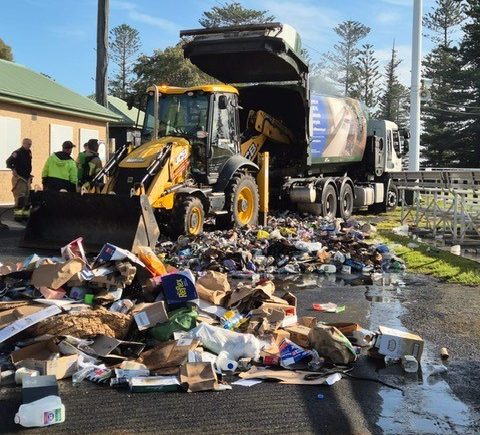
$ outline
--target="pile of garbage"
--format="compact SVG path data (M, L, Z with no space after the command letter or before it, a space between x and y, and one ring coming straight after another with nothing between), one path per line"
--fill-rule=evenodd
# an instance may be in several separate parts
M62 248L59 257L43 258L35 254L18 264L0 264L0 356L8 356L9 362L0 366L2 383L11 379L22 385L23 403L14 421L25 426L45 425L62 422L66 413L58 398L57 380L71 377L74 384L89 381L106 384L114 388L126 388L133 392L228 390L234 385L250 386L268 378L286 384L309 385L334 384L349 370L363 349L373 355L403 361L405 369L414 370L422 354L423 342L418 336L382 327L375 333L353 323L327 324L317 322L316 317L300 317L297 313L297 298L291 293L279 294L272 279L275 274L325 273L374 274L387 270L404 270L403 263L384 245L371 241L376 227L354 221L330 223L316 218L308 221L286 216L272 219L269 227L206 233L194 239L183 237L174 242L166 241L160 243L157 251L139 246L132 252L107 243L94 258L86 258L81 237ZM45 406L57 410L48 421L35 416L35 410L46 410ZM339 312L335 304L314 304L313 310Z

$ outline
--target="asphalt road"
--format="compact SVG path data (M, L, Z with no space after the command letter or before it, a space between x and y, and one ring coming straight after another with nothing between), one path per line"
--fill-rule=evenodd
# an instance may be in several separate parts
M231 391L195 393L133 393L115 390L86 381L74 388L70 380L60 381L60 393L66 408L66 423L48 428L49 433L63 432L76 433L203 433L401 433L476 433L480 432L478 354L480 330L477 315L480 296L477 288L471 291L441 284L427 278L406 275L400 281L395 276L392 283L387 280L384 286L352 285L338 278L333 282L317 276L305 276L277 283L277 287L287 288L298 296L299 315L315 315L319 320L355 322L373 330L382 325L400 328L407 327L425 338L426 344L421 370L416 375L406 375L398 365L385 368L383 364L364 356L357 361L353 374L359 377L382 380L404 389L403 393L371 381L346 378L332 386L305 387L263 383L249 388L236 386ZM0 387L0 433L20 433L27 430L13 424L13 417L20 404L21 391L17 386ZM18 229L0 233L0 262L23 258L32 252L15 248L21 234ZM346 311L338 314L317 313L311 310L312 302L331 302L346 304ZM451 349L451 358L447 365L449 372L436 375L442 365L437 350L445 345ZM30 429L28 433L40 433L46 430ZM464 294L468 294L467 300L461 301Z

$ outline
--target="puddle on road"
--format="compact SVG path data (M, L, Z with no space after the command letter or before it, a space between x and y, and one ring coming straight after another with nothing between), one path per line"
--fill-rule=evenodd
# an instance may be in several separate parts
M400 366L388 367L377 371L382 380L399 386L404 389L404 395L400 391L381 386L379 393L383 403L377 424L387 434L410 433L466 433L469 425L473 420L473 416L469 407L457 398L453 393L445 378L448 376L440 359L433 357L434 353L429 343L425 342L420 371L416 374L405 374ZM405 283L394 281L386 286L375 285L367 288L365 295L366 299L372 302L369 320L371 329L376 330L380 324L402 330L406 330L399 318L408 311L402 303L403 297L401 290Z

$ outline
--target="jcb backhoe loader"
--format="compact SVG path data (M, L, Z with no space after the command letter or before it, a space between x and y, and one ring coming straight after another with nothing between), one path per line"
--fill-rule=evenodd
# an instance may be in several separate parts
M159 233L155 220L167 221L172 233L196 235L202 232L206 215L214 215L219 227L244 226L258 223L259 210L266 213L268 206L268 158L258 154L268 137L277 142L290 143L292 134L279 123L262 111L249 113L248 127L241 138L239 130L238 93L236 88L226 85L207 85L189 88L155 86L148 88L146 111L142 133L144 144L132 150L122 147L88 186L83 186L81 193L40 191L31 193L32 209L23 245L33 247L59 247L82 235L86 248L93 249L107 242L130 249L137 244L155 245ZM260 168L253 160L261 162Z

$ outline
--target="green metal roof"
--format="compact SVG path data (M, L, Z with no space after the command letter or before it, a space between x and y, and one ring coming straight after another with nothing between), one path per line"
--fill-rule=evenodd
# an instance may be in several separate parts
M119 116L121 116L121 119L117 121L112 123L112 126L127 127L135 127L137 124L137 114L138 116L138 122L138 126L142 126L144 119L144 112L141 110L139 116L139 110L135 108L129 110L126 102L120 98L110 95L108 97L108 108L113 112Z
M82 96L63 86L41 74L35 72L21 65L3 60L0 60L0 101L5 101L16 104L62 113L73 114L80 117L106 121L117 121L121 117L86 97Z

